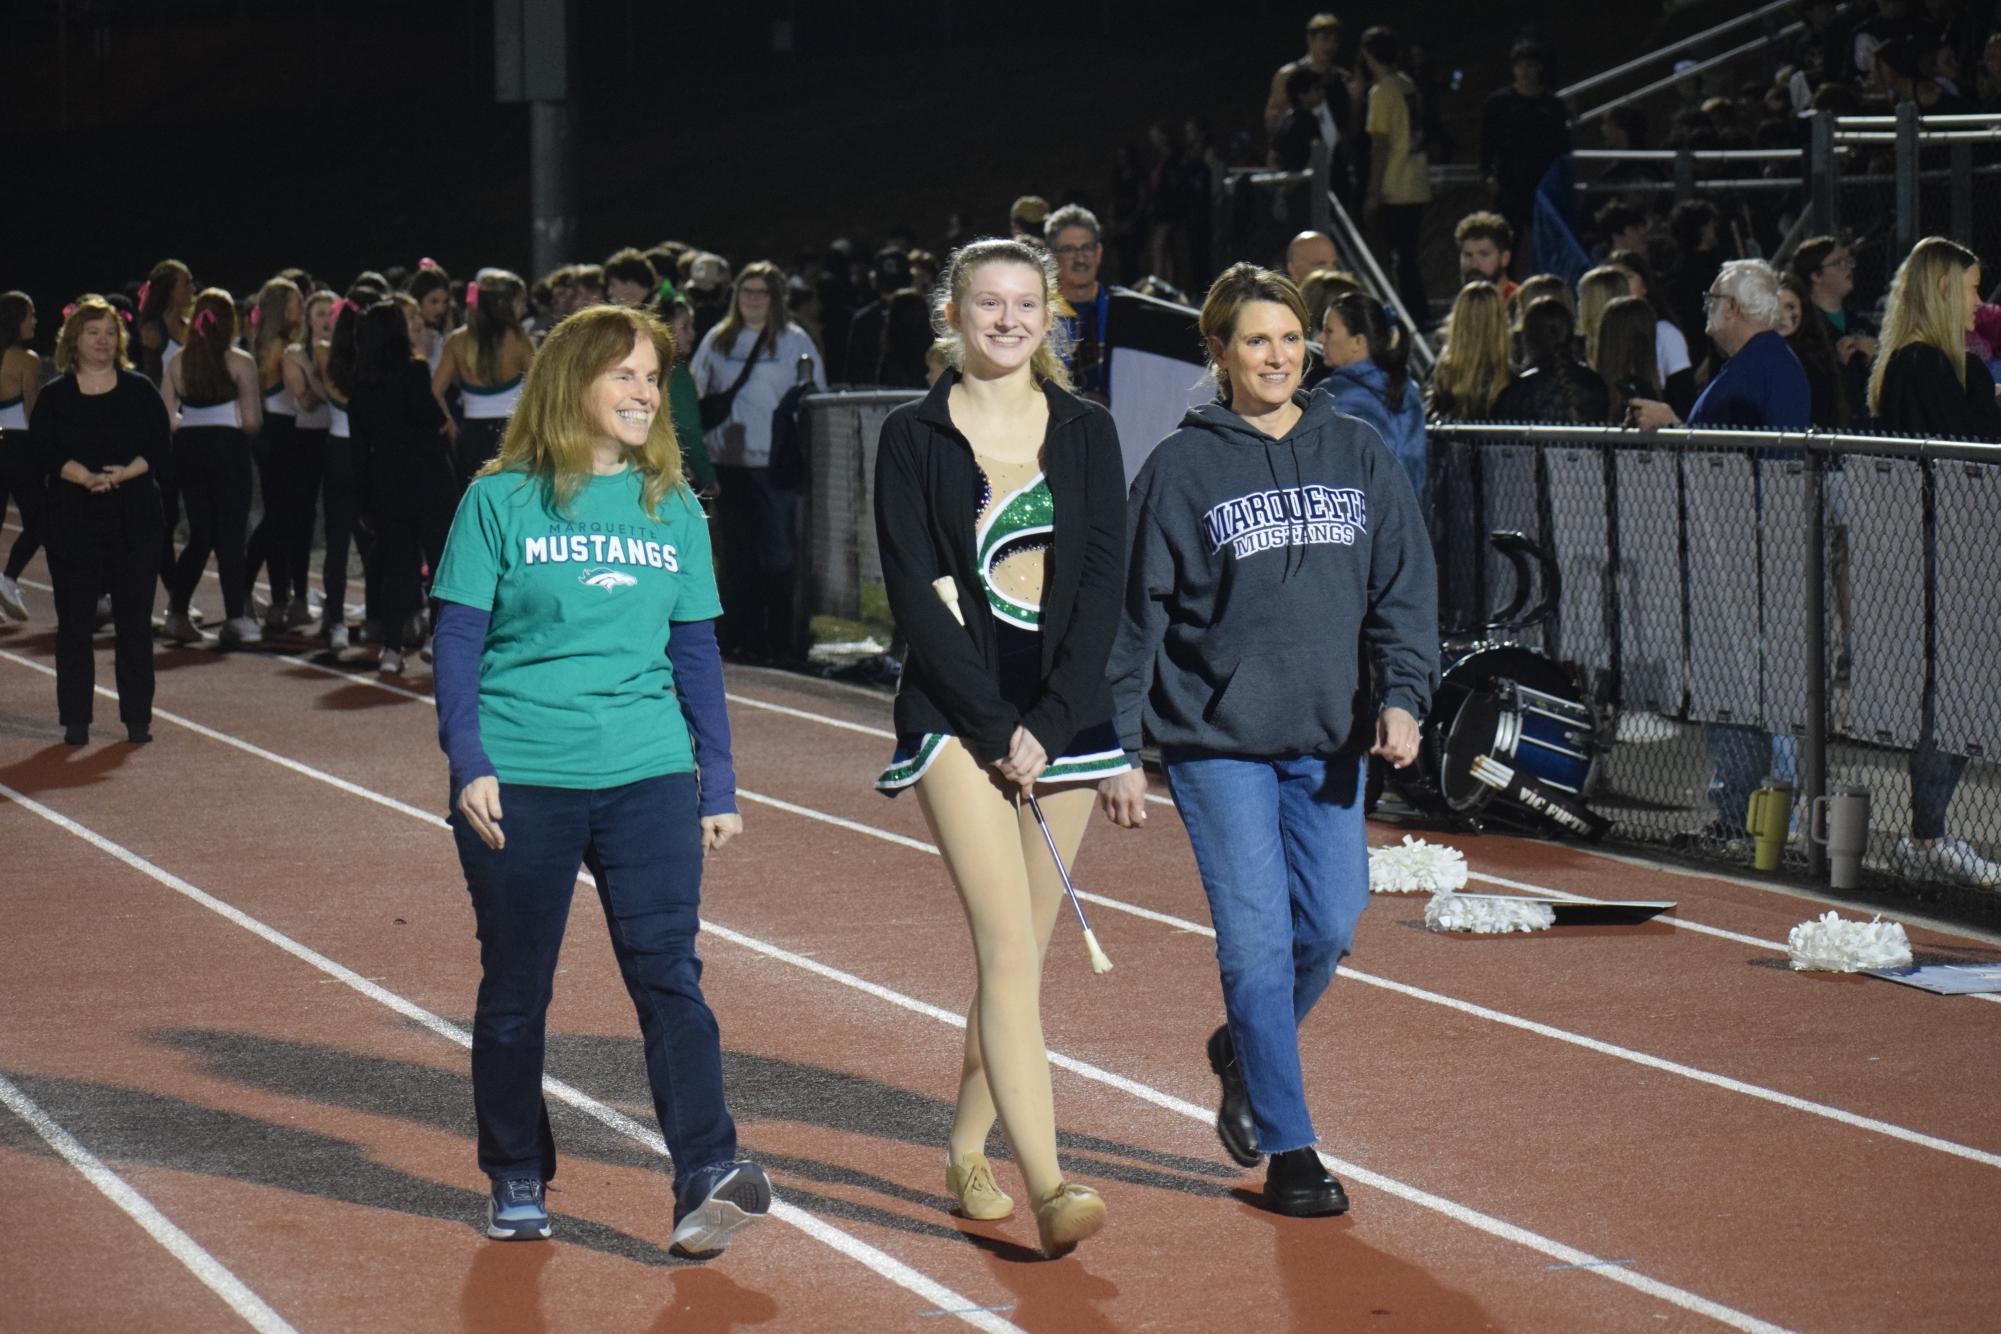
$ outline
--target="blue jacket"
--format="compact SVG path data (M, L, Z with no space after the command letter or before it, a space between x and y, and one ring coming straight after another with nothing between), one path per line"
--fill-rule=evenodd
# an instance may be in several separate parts
M1334 369L1317 387L1316 392L1330 395L1338 412L1359 418L1373 427L1402 467L1419 502L1421 513L1425 511L1428 477L1428 456L1422 397L1416 385L1406 380L1401 407L1393 411L1388 405L1388 374L1371 359Z

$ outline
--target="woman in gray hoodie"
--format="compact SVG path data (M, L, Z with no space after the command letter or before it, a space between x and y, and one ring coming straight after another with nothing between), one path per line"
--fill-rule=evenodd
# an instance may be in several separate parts
M1123 618L1109 668L1121 742L1135 752L1145 736L1157 744L1211 904L1228 1022L1209 1041L1209 1058L1224 1087L1217 1128L1227 1150L1245 1167L1268 1154L1267 1205L1287 1215L1337 1214L1348 1207L1343 1189L1320 1162L1303 1086L1296 1032L1348 950L1369 889L1362 800L1369 753L1400 767L1412 762L1439 669L1434 561L1411 483L1374 428L1339 412L1331 396L1299 393L1307 315L1296 287L1279 275L1244 262L1226 271L1211 288L1199 321L1219 390L1217 402L1194 408L1152 454L1130 490L1128 578ZM1116 823L1131 826L1145 791L1138 773L1109 780L1103 804Z

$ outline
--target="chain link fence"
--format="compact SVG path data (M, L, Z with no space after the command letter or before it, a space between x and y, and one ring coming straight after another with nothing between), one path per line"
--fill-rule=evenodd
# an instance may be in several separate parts
M1591 427L1433 427L1434 525L1447 630L1446 672L1479 674L1482 655L1509 643L1557 662L1591 720L1574 731L1595 741L1582 795L1624 842L1666 846L1697 858L1749 865L1754 845L1745 825L1754 790L1782 783L1794 794L1782 866L1800 874L1820 871L1809 837L1812 796L1859 788L1870 797L1865 873L1870 885L2001 917L2001 896L1977 883L2001 878L2001 650L2001 618L1993 614L1992 571L2001 551L2001 446L1755 432L1677 431L1649 435ZM1547 556L1534 598L1550 603L1548 616L1517 628L1483 626L1520 576L1505 555L1468 537L1519 531Z
M923 396L914 390L875 390L811 394L801 400L801 425L810 468L801 513L799 584L795 601L803 630L809 631L816 616L877 628L888 627L873 511L873 484L877 446L883 421L897 406Z

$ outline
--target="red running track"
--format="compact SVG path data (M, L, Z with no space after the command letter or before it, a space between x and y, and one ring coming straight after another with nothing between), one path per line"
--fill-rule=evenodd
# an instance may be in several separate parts
M787 1210L706 1266L665 1255L669 1203L632 1018L589 887L581 885L550 1024L557 1132L566 1154L550 1245L485 1242L463 1047L477 970L470 915L441 815L446 794L424 679L386 682L272 654L162 651L155 744L57 745L48 633L35 626L0 632L0 886L13 964L0 988L0 1141L18 1226L0 1266L7 1329L595 1329L1209 1329L1221 1327L1563 1330L1991 1328L2001 1224L1996 1008L1863 979L1799 976L1784 967L1783 934L1821 904L1514 838L1458 839L1475 873L1583 895L1679 898L1679 923L1468 940L1423 931L1420 898L1379 898L1364 917L1354 956L1302 1034L1316 1122L1355 1203L1341 1220L1280 1220L1255 1207L1258 1176L1227 1163L1207 1122L1214 1091L1200 1045L1221 1011L1205 911L1184 835L1165 804L1140 834L1096 828L1075 868L1116 971L1092 977L1074 931L1060 931L1044 988L1065 1164L1108 1199L1109 1227L1067 1261L1037 1260L1031 1219L969 1224L946 1213L941 1165L971 966L963 922L913 803L876 798L866 784L887 750L882 699L773 672L731 673L748 834L711 863L704 952L746 1149L769 1164ZM48 1145L35 1123L99 1160L144 1226ZM1992 941L1914 927L1920 952L2001 959Z

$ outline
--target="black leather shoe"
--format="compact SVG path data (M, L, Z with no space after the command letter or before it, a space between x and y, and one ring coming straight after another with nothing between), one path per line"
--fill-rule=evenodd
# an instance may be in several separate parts
M80 747L89 743L89 729L87 725L67 726L64 732L64 744L73 747Z
M128 744L141 745L150 743L152 739L150 730L145 727L128 725L127 734Z
M1326 1169L1313 1148L1309 1146L1273 1155L1269 1159L1265 1192L1267 1207L1279 1214L1296 1217L1324 1216L1345 1213L1350 1205L1342 1185Z
M1214 1032L1207 1044L1209 1063L1222 1084L1222 1097L1216 1120L1217 1132L1224 1147L1234 1161L1245 1167L1256 1166L1260 1157L1256 1144L1256 1132L1247 1091L1236 1059L1229 1029L1226 1024Z

